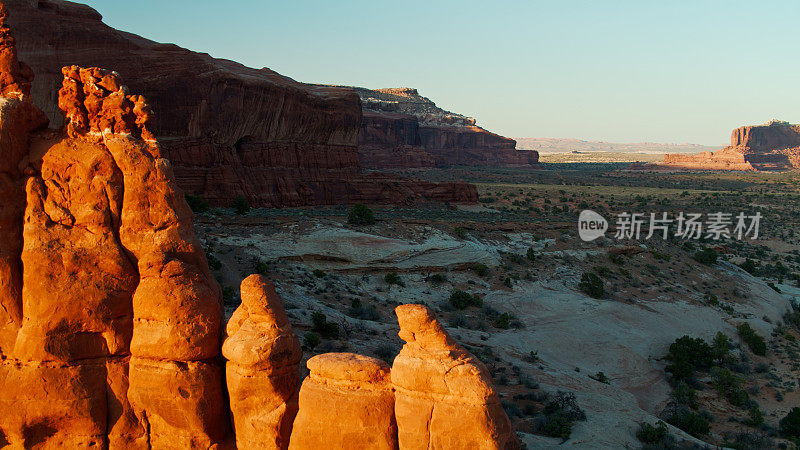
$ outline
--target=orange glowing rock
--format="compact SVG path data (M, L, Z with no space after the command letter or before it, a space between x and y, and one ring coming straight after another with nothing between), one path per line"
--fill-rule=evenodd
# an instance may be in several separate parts
M228 335L222 347L223 356L227 359L226 375L237 445L239 449L287 448L292 430L292 423L298 410L299 364L302 357L302 350L298 338L294 335L281 301L272 283L261 275L251 275L241 283L241 295L242 303L228 322L226 330Z
M395 412L397 421L399 446L404 449L519 449L518 440L492 386L490 374L482 363L452 340L430 309L422 305L408 304L396 307L400 330L399 335L406 343L393 363L391 376L395 391Z
M327 353L310 358L307 363L310 374L303 382L299 395L300 409L294 424L289 450L310 450L322 448L344 448L397 449L397 430L394 414L394 398L390 378L390 368L385 362L365 356L349 353Z

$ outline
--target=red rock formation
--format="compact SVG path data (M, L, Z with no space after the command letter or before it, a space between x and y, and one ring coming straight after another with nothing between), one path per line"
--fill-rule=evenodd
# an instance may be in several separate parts
M131 96L114 72L65 66L58 102L66 118L64 132L34 131L47 122L27 96L30 79L15 61L14 47L4 22L4 9L0 8L0 48L4 48L2 113L0 117L0 142L4 143L1 222L4 235L0 266L11 275L3 283L3 310L0 374L14 392L4 390L0 406L0 436L13 446L22 447L155 447L164 448L209 447L223 440L228 426L222 391L222 372L218 361L222 313L220 289L211 276L204 255L193 232L190 211L159 148L147 130L150 109L142 96Z
M519 448L519 443L508 419L491 384L491 378L486 368L479 360L455 343L435 317L430 309L422 305L406 304L395 308L400 326L400 336L406 343L394 361L391 374L395 391L395 410L400 448L412 449L444 448L451 449L508 449Z
M250 275L241 284L242 303L227 324L227 336L221 351L227 360L226 375L238 449L287 448L292 430L292 424L298 409L299 368L302 352L299 341L293 332L281 302L272 284L260 275Z
M538 153L534 151L516 151L516 141L494 134L476 126L474 119L451 113L440 108L427 98L420 96L416 89L404 88L372 90L355 88L361 97L364 110L358 146L362 165L372 168L408 168L465 165L490 166L536 166L538 162Z
M665 167L670 167L705 170L784 170L792 168L800 168L800 125L792 125L785 122L772 121L767 124L759 126L746 126L735 129L731 135L731 145L717 152L703 152L697 155L671 154L666 154L663 163Z
M216 59L169 44L156 43L106 26L97 12L87 6L56 0L6 0L18 37L24 44L19 51L38 77L31 94L57 127L62 120L53 92L61 86L61 67L74 65L112 68L124 76L131 90L146 96L156 112L150 120L150 131L158 137L165 156L172 162L178 184L185 192L201 195L213 204L228 205L236 196L245 195L253 205L274 206L297 206L354 202L377 203L410 203L421 200L464 201L456 198L438 198L444 192L465 193L464 186L437 187L438 193L428 195L428 185L397 177L371 177L362 175L357 148L361 116L359 97L352 89L301 84L267 69L252 69L230 61ZM469 195L467 201L477 201L477 195Z
M300 407L291 436L290 450L314 450L322 448L347 448L392 450L397 448L397 430L394 414L394 396L391 383L389 365L380 360L351 353L327 353L310 358L307 363L310 374L303 382L299 395Z

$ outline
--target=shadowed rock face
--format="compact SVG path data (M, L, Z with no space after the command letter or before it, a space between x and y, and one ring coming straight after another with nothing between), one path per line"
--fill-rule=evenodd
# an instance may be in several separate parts
M376 168L408 168L462 165L493 166L534 166L538 164L538 153L534 151L516 151L516 141L490 132L475 125L475 119L452 113L439 108L430 99L420 96L416 89L403 88L372 90L361 88L355 88L361 97L364 110L358 146L360 158L365 167Z
M669 154L665 155L664 165L692 169L721 170L784 170L794 168L800 168L800 125L793 125L785 122L773 121L764 125L756 126L746 126L735 129L731 135L731 145L717 152L705 152L695 155Z
M58 0L5 0L20 43L19 52L36 74L37 82L32 91L35 102L42 107L55 127L63 123L56 94L62 83L61 67L73 65L112 68L124 77L131 91L144 95L155 112L148 119L150 130L158 138L165 156L172 162L177 183L187 193L203 195L212 204L229 205L236 196L243 195L254 205L281 207L354 202L407 204L421 200L461 202L477 202L477 191L465 183L420 183L400 177L362 174L357 147L361 120L361 108L358 95L351 89L302 84L267 69L254 69L168 44L161 44L105 26L97 12L87 6Z

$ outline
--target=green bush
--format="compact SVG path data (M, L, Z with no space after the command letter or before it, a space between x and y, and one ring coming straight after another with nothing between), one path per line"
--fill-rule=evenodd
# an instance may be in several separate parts
M593 298L602 298L604 294L604 287L602 279L593 273L587 272L582 275L582 277L578 286L581 291Z
M696 410L697 404L697 398L696 391L689 386L685 381L680 381L677 385L672 392L672 396L676 403L680 405L684 405Z
M348 215L348 223L355 225L370 225L375 223L374 215L372 210L365 205L361 203L356 203L351 209Z
M748 323L743 323L737 327L739 335L748 346L754 354L762 356L766 355L766 343L764 339L756 333Z
M268 263L263 261L258 261L255 267L255 273L256 273L263 275L267 275L269 272L269 265Z
M484 264L480 263L475 263L472 267L472 269L478 276L483 277L487 276L489 272L489 271L488 267Z
M713 360L713 355L712 350L708 343L702 339L698 338L692 338L685 334L670 345L668 353L665 358L669 363L664 371L671 373L674 379L678 381L688 379L693 376L695 371L703 371L707 370L711 367Z
M779 421L780 427L781 435L788 438L800 439L800 407L793 407L787 415Z
M637 439L644 444L649 444L653 445L666 443L669 436L668 430L666 424L660 420L654 425L644 422L640 424L640 428L636 434Z
M239 215L243 215L249 212L251 208L250 204L246 197L240 195L235 198L233 202L232 206L235 211L235 213Z
M534 262L536 259L536 253L532 247L531 247L529 248L528 248L526 253L526 257L529 261Z
M313 272L312 272L315 277L319 278L323 278L326 276L326 272L320 269L314 269Z
M473 295L461 290L452 290L449 300L450 304L457 309L462 310L467 308L471 306L482 307L483 305L483 301L477 294Z
M317 346L319 345L320 341L320 336L313 332L305 332L303 339L303 347L309 350L313 350Z
M325 314L318 312L314 312L312 315L312 327L313 331L320 334L324 338L338 338L339 332L339 325L333 322L328 322Z
M393 285L404 286L404 284L402 280L397 272L390 272L385 275L384 280L387 284Z
M552 415L545 416L544 423L540 426L540 431L543 435L551 437L557 437L566 441L571 436L572 423L564 414L554 414Z
M191 210L195 213L202 213L207 212L210 208L208 203L202 196L186 194L185 199L187 203Z
M443 283L447 281L447 276L443 274L439 273L429 275L426 279L426 281L427 281L434 284L439 284Z
M212 270L218 270L222 268L222 263L216 258L214 254L207 250L205 252L209 267Z
M679 409L668 418L667 422L680 429L697 438L699 438L707 434L710 430L710 423L708 418L703 414L693 412L687 409Z
M728 355L728 353L731 347L731 343L729 339L725 334L721 332L717 332L713 340L712 345L712 355L715 361L720 364L724 362Z
M706 265L712 265L717 262L718 254L714 249L710 248L706 248L706 249L696 252L693 256L694 259L699 262Z
M713 367L711 373L713 384L718 393L730 402L734 406L742 408L748 405L750 401L748 393L742 389L741 385L742 381L728 370L720 367Z
M493 325L497 328L507 330L510 326L511 316L507 313L503 313L498 315L493 322Z
M748 418L745 423L749 426L754 427L760 427L764 422L763 414L762 413L757 405L752 405L748 411Z

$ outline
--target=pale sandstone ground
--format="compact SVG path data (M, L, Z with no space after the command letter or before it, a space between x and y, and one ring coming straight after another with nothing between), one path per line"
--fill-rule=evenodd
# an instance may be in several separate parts
M401 346L392 309L396 304L421 303L431 306L445 325L458 314L447 304L452 287L482 294L486 306L515 315L525 328L503 330L490 325L484 329L448 328L453 337L471 349L487 350L494 356L495 382L503 401L511 401L518 383L506 368L515 366L549 392L560 390L574 392L588 419L577 423L568 442L527 433L519 434L529 448L565 446L585 448L638 448L635 432L642 421L655 422L669 399L670 388L664 377L664 356L670 343L685 334L710 340L720 330L738 342L734 325L746 321L766 338L793 301L800 301L800 289L781 284L784 294L777 293L762 281L725 261L710 269L697 269L670 282L674 285L685 284L686 292L665 292L657 289L637 291L626 285L623 294L604 299L591 299L575 289L582 272L596 264L610 265L605 252L614 242L584 244L549 225L517 231L509 227L454 236L453 228L413 219L389 219L367 227L347 226L342 217L307 217L315 214L301 211L299 217L286 217L296 213L251 214L246 217L203 215L196 218L196 228L205 248L221 261L222 268L215 272L222 285L234 286L260 262L266 263L267 276L274 280L298 335L311 328L311 311L323 312L330 321L340 324L340 339L325 340L313 353L328 351L352 351L392 359ZM734 316L703 303L699 295L691 295L691 287L709 282L730 288L734 286L744 294L729 301L736 307ZM776 423L798 399L794 389L787 392L782 402L771 401L765 389L757 399L769 422ZM508 254L524 254L531 247L540 257L525 269L509 269ZM348 316L348 309L354 297L378 311L372 320ZM797 380L791 364L781 364L773 355L775 377ZM531 273L507 286L500 283L496 274L524 270ZM388 271L398 271L405 286L388 285L383 278ZM487 264L492 275L484 279L468 269L475 263ZM432 273L446 273L447 281L438 285L425 280ZM498 215L489 208L469 208L468 214ZM609 377L610 384L599 383L589 376L601 371ZM525 357L534 349L541 360L532 363ZM720 406L720 421L735 413ZM674 435L692 440L689 436L671 426ZM463 314L468 320L478 315L476 311L466 310ZM679 272L663 262L663 270ZM313 276L314 269L324 271L324 276ZM506 375L512 378L506 383L497 380Z

